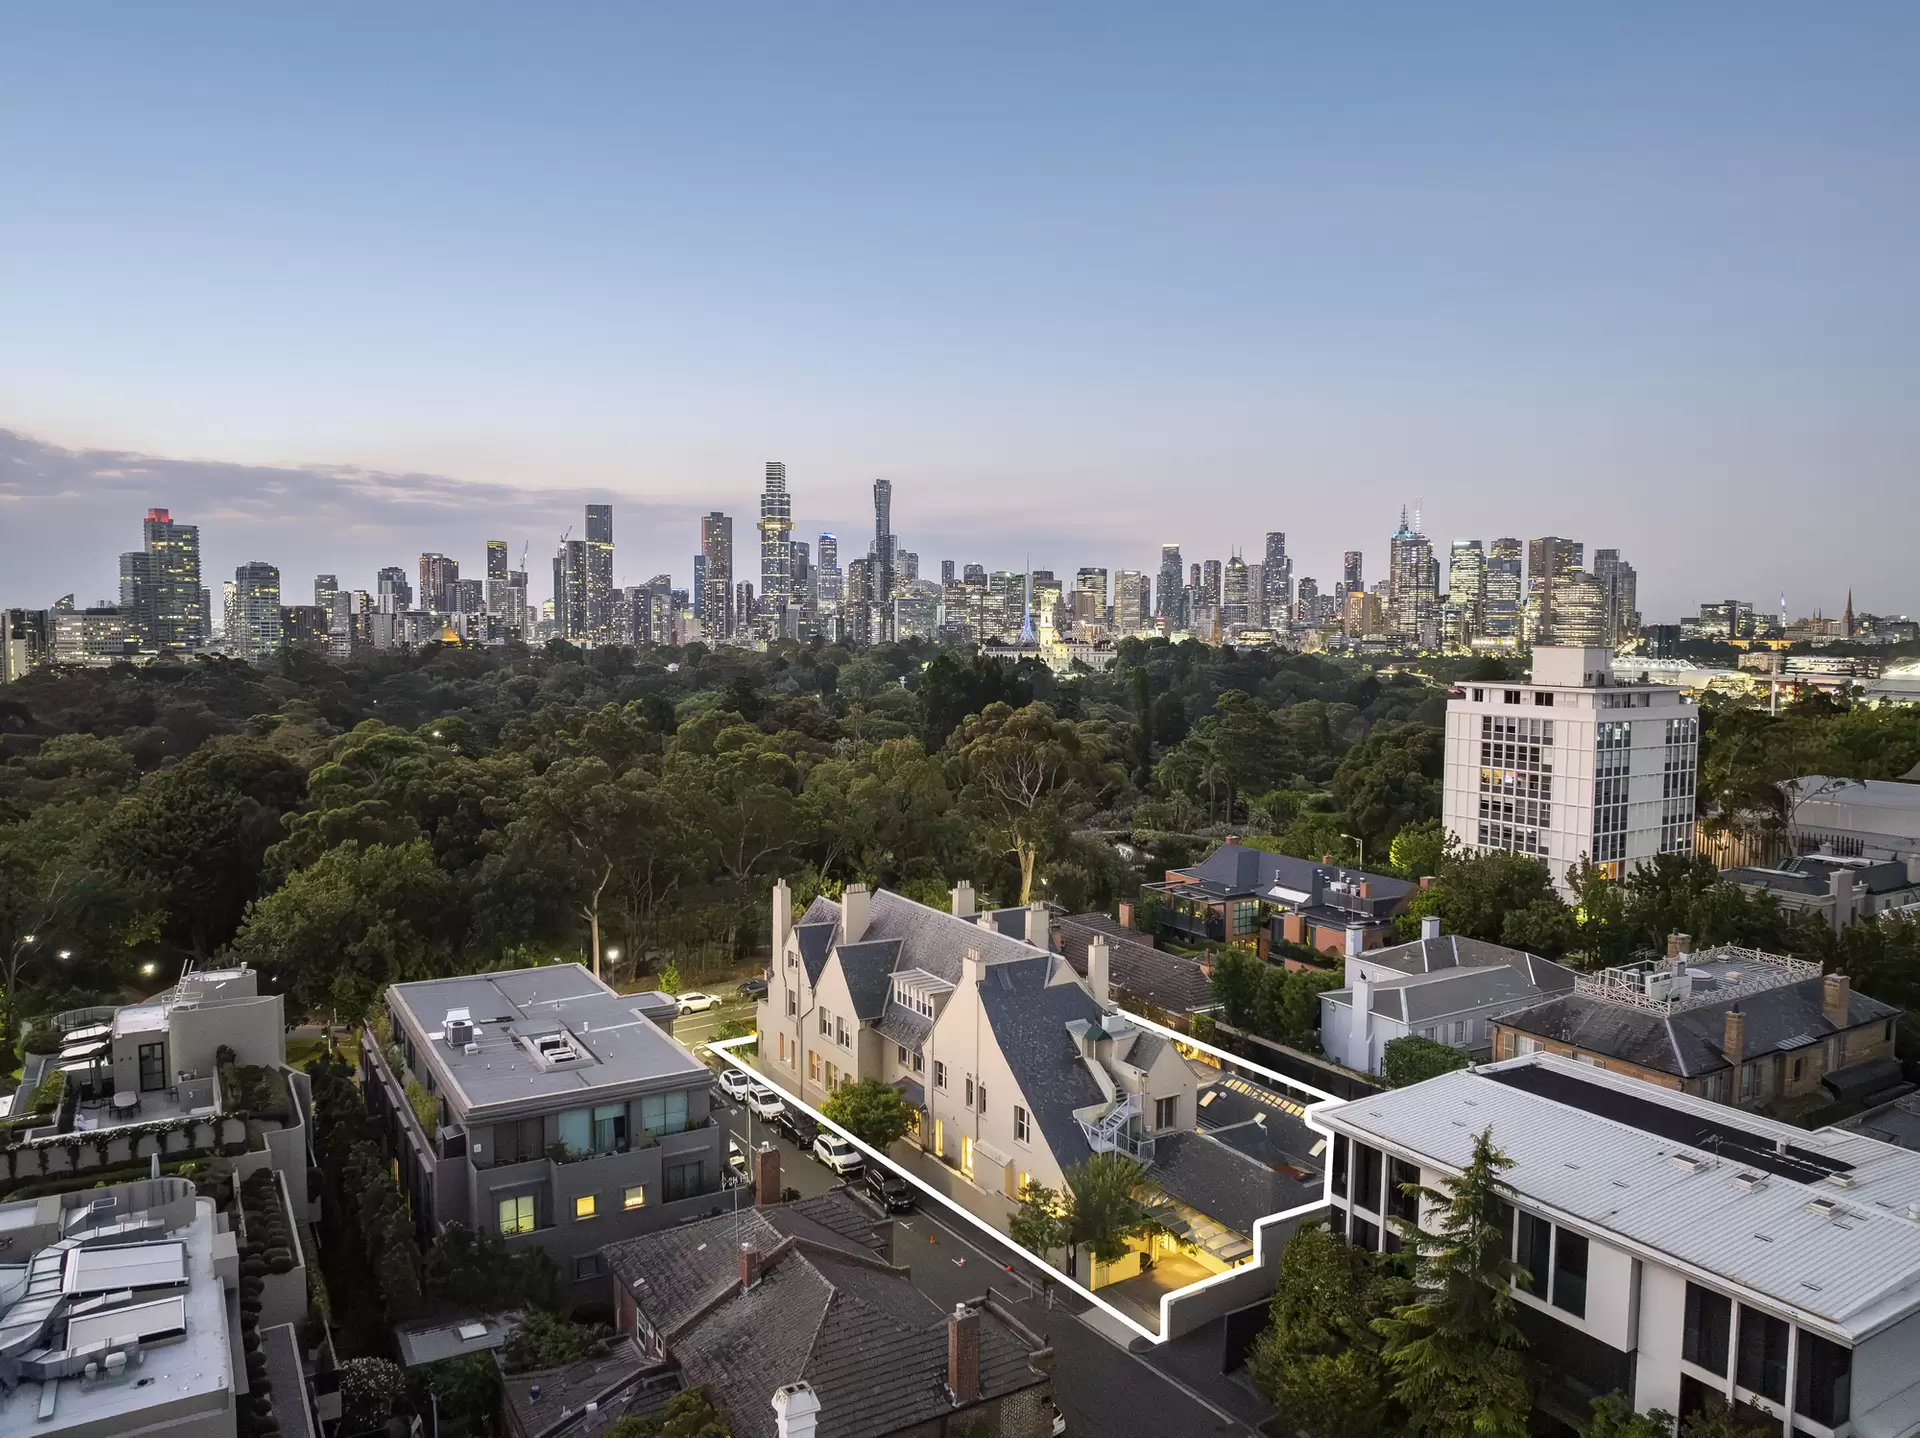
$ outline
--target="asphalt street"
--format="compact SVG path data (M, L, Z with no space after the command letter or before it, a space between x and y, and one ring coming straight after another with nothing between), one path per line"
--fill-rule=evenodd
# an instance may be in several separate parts
M755 1011L754 1001L736 998L731 985L725 990L710 990L724 1001L717 1007L701 1013L681 1015L672 1021L673 1037L697 1053L700 1046L717 1038L725 1024L736 1021L751 1029Z

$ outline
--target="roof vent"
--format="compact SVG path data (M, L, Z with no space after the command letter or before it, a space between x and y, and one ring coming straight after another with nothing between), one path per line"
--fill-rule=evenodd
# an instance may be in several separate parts
M1710 1161L1703 1156L1684 1152L1673 1154L1673 1161L1676 1167L1690 1173L1698 1173L1710 1166Z
M1828 1174L1825 1181L1836 1187L1843 1188L1850 1188L1855 1185L1855 1181L1851 1174L1837 1171Z
M1833 1220L1845 1216L1846 1211L1837 1199L1823 1197L1812 1199L1805 1207L1806 1211L1817 1216Z
M1768 1176L1758 1170L1743 1170L1732 1177L1734 1184L1746 1191L1754 1191L1765 1185Z

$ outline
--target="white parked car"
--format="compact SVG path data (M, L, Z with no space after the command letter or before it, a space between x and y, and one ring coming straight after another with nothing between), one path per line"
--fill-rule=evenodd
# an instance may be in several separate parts
M747 1107L756 1116L764 1120L772 1120L784 1113L784 1104L779 1094L770 1088L757 1084L750 1087L746 1100Z
M696 991L678 995L678 1011L681 1015L702 1012L717 1007L721 1001L717 996L708 993Z
M736 1069L728 1068L721 1073L718 1084L727 1096L737 1101L745 1101L754 1083L748 1074Z
M738 1141L730 1139L728 1145L728 1163L731 1170L740 1177L745 1177L748 1171L748 1160L745 1152Z
M864 1162L863 1155L848 1141L835 1135L823 1132L814 1141L813 1156L842 1177L856 1174L862 1169Z

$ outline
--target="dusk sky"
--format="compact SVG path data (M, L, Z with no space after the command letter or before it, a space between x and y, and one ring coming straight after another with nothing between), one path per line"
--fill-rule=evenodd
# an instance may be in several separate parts
M689 572L700 511L734 514L737 576L757 579L751 524L764 461L787 462L798 538L836 530L848 558L865 548L874 478L894 481L896 529L923 560L1152 569L1164 540L1194 559L1258 554L1265 530L1288 531L1298 573L1333 581L1341 549L1360 548L1378 579L1401 504L1421 498L1432 538L1567 535L1632 560L1649 622L1728 596L1792 608L1920 610L1920 5L1565 6L993 6L5 6L0 20L0 605L107 596L149 504L201 524L208 587L253 558L281 564L290 603L320 570L370 589L375 568L443 549L478 573L487 537L530 546L538 598L558 536L590 498L615 502L619 583Z

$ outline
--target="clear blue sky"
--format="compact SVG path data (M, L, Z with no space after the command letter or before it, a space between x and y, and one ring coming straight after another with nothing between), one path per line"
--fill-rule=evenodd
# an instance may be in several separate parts
M376 566L442 548L472 562L495 529L545 556L581 497L616 500L623 582L688 571L696 511L726 507L745 532L764 459L787 460L800 533L867 531L870 481L894 480L897 528L924 559L1150 568L1163 539L1206 559L1287 529L1302 572L1330 578L1343 548L1363 548L1378 576L1400 504L1421 496L1433 537L1558 534L1619 548L1638 565L1649 615L1728 595L1836 610L1851 582L1865 607L1920 610L1912 544L1920 509L1920 5L1579 7L995 6L6 6L0 17L0 426L19 436L0 476L0 603L103 594L148 502L203 520L210 577L255 557L365 585ZM362 483L363 473L443 476L424 510L405 483ZM176 461L139 475L124 451ZM274 468L315 466L311 492Z

